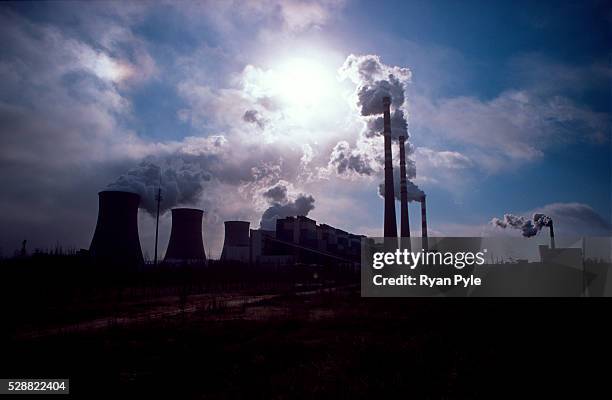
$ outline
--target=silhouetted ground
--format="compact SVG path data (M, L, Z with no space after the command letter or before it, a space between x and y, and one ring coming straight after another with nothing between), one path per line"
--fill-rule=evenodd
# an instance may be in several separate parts
M72 398L250 398L273 399L332 398L455 398L546 397L573 394L581 398L608 383L611 337L608 322L612 303L607 299L460 299L360 298L358 276L347 271L298 267L273 272L226 265L206 269L164 268L135 271L124 269L112 270L75 257L33 258L0 262L0 294L3 331L0 349L0 378L70 378Z
M14 377L71 377L71 393L82 398L117 396L162 396L166 398L420 398L500 398L516 393L522 397L534 397L534 383L546 394L578 389L583 396L598 382L597 373L606 374L593 363L599 359L605 360L610 341L603 319L592 319L593 310L609 311L609 302L562 300L390 299L362 299L356 286L333 290L321 290L300 295L279 295L255 303L224 307L208 307L89 330L62 333L36 338L11 339L3 350L2 375ZM592 371L590 382L580 380L583 373Z

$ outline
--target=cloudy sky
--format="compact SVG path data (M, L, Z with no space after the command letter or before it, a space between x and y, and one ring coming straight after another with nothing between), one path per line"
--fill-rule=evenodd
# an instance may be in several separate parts
M467 2L319 0L218 1L195 2L7 3L0 4L0 247L6 257L28 239L31 247L88 247L97 219L97 192L106 188L135 191L143 196L139 225L143 250L152 257L153 239L153 194L161 172L165 210L177 205L205 208L205 246L211 257L219 256L225 219L246 219L255 227L271 225L276 217L305 212L316 220L360 234L381 235L383 202L378 193L382 177L380 123L376 108L380 86L393 93L394 134L409 133L410 180L428 194L429 226L434 235L487 235L500 233L488 221L507 213L527 216L540 211L553 217L558 234L610 235L611 197L611 11L607 2ZM165 249L170 229L169 212L161 219L160 246ZM412 232L418 234L418 205L411 203Z

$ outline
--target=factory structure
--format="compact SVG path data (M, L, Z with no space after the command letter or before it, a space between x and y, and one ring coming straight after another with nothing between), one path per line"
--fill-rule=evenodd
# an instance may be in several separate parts
M278 266L302 264L359 266L361 252L361 241L366 238L325 224L317 224L316 221L305 216L291 216L277 219L275 230L251 229L249 221L224 221L225 236L220 262ZM99 192L99 213L96 227L89 251L92 256L101 259L139 263L144 262L138 234L137 218L140 196L134 193L111 190ZM172 222L171 233L164 260L166 264L184 263L193 264L207 264L202 233L203 210L191 208L175 208L171 210ZM383 237L394 238L398 237L395 207L390 109L391 97L384 97L382 101L384 120L384 173L385 177ZM406 169L405 137L401 135L398 139L400 151L400 237L410 238ZM419 199L409 199L419 201L421 205L423 248L427 249L426 197L423 193ZM158 190L158 209L162 194Z
M276 221L276 231L259 229L250 229L249 221L225 221L225 238L220 260L223 263L234 263L265 266L287 266L300 264L313 265L332 265L356 268L360 261L362 237L324 224L318 225L315 220L302 216L281 218ZM89 251L91 256L105 261L132 264L142 264L144 260L140 244L137 218L140 195L119 191L100 191L99 196L99 213L96 227ZM164 260L164 264L182 264L203 265L207 263L202 232L203 210L191 208L175 208L171 210L172 222L171 232Z
M317 224L316 221L305 216L278 218L276 224L276 230L249 229L249 222L243 221L225 221L225 239L221 257L221 261L248 263L254 265L276 266L302 264L317 265L344 265L350 267L359 266L361 253L361 241L365 236L352 234L325 224Z
M223 264L239 264L255 266L286 266L297 265L346 266L353 269L359 268L362 242L368 238L324 224L319 224L314 220L302 215L276 219L275 230L251 229L248 221L231 220L224 222L224 243L219 262ZM98 259L133 264L143 264L144 260L138 233L138 213L140 198L139 194L109 190L99 192L99 212L96 226L88 254ZM173 208L171 212L172 221L170 237L163 263L168 264L179 264L206 265L208 261L205 250L202 226L204 210L192 208ZM384 215L383 234L385 238L398 238L396 217L391 138L390 97L383 97L384 114ZM421 225L422 249L437 251L435 242L430 250L428 242L426 197L424 193L409 195L406 168L405 136L399 136L400 208L400 238L410 238L408 201L418 201L421 206ZM553 221L548 217L537 214L534 218L541 222L541 227L548 227L550 236L550 246L538 246L542 263L561 263L562 259L576 263L584 256L580 249L556 248ZM158 191L158 202L162 199Z

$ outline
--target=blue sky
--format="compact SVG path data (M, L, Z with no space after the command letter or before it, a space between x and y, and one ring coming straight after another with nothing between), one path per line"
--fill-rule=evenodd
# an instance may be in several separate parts
M278 0L263 2L251 1L54 3L4 3L0 8L2 30L0 114L3 118L0 180L7 189L0 218L7 229L0 239L0 246L10 253L25 236L41 248L59 243L86 248L95 223L96 193L132 169L131 178L144 170L143 160L169 171L169 208L175 205L199 206L208 210L205 232L213 252L221 245L223 219L245 218L256 228L264 211L276 206L288 213L300 196L313 196L313 209L302 210L317 220L359 233L374 235L382 229L382 201L376 190L382 178L379 158L382 139L370 136L354 94L364 82L338 72L349 55L374 56L385 70L410 69L411 77L405 81L405 111L416 170L411 179L428 194L430 228L435 235L496 234L487 221L508 212L526 215L540 209L559 217L554 226L568 234L610 234L611 206L610 78L611 9L606 2L513 2ZM143 212L140 219L142 247L150 250L152 218ZM264 193L280 185L286 189L287 197L273 200ZM411 204L412 232L418 234L418 206ZM144 177L133 186L144 196L149 187ZM56 220L68 215L74 222L68 229ZM169 214L163 215L162 232L169 231Z

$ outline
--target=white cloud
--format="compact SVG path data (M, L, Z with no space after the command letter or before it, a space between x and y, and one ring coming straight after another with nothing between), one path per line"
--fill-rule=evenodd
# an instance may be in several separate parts
M472 166L472 161L464 155L455 151L436 151L426 147L419 147L414 151L416 152L415 156L419 159L423 159L430 167L438 169L440 168L451 169L464 169Z
M422 136L433 136L451 146L459 146L464 149L463 154L468 157L486 172L495 172L509 168L517 167L541 158L545 150L555 143L560 143L579 140L589 140L600 137L599 133L609 130L609 118L607 114L595 112L576 104L567 98L558 96L548 97L540 97L528 91L513 90L502 93L493 99L485 101L472 97L443 98L435 101L422 96L411 97L412 130Z

